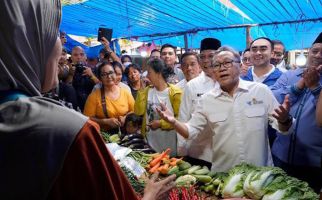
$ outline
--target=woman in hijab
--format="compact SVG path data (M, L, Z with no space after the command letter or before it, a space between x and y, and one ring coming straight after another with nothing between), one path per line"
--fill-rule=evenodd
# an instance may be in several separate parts
M82 115L70 109L65 108L55 101L41 97L41 92L47 92L57 84L58 61L61 53L61 43L58 37L58 29L61 18L61 11L60 0L1 0L0 5L0 62L0 176L0 193L2 199L137 199L136 195L120 168L106 148L99 134L98 125ZM156 176L148 181L143 199L158 199L174 186L172 177L155 183Z

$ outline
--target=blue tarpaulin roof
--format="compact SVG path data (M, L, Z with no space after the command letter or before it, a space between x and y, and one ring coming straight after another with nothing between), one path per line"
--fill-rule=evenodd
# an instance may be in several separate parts
M265 36L274 39L278 39L285 43L288 50L305 48L310 46L315 37L322 31L322 0L204 0L178 0L174 1L166 0L89 0L82 3L63 6L63 17L61 28L69 34L92 37L96 36L99 27L113 28L113 38L126 38L140 41L149 42L153 41L157 44L171 43L176 46L184 47L184 34L187 34L188 48L199 48L200 40L206 37L214 37L220 39L223 44L230 45L239 50L243 50L246 46L246 30L245 26L250 25L254 26L250 29L250 36L254 39L261 36Z

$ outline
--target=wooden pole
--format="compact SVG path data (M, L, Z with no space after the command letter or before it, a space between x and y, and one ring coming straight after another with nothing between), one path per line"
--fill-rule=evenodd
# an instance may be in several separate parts
M250 30L251 26L247 26L246 29L246 48L249 48L250 42L251 44Z
M188 40L187 33L185 33L184 36L185 50L186 53L188 50Z

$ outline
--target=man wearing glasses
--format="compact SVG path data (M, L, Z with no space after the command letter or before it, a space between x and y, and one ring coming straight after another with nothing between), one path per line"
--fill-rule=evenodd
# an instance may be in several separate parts
M246 76L243 77L244 80L259 82L269 86L273 85L276 81L282 74L282 72L273 65L270 62L273 55L274 44L272 42L269 38L261 37L260 37L251 42L250 47L250 59L253 64L253 67L250 67L248 71Z
M214 89L203 95L190 120L186 123L182 123L175 119L167 110L164 105L158 111L161 117L173 125L177 132L185 138L192 139L198 135L208 125L212 130L213 149L212 168L215 171L226 171L235 165L242 162L246 162L261 166L270 166L273 164L268 142L267 141L267 128L268 122L275 128L285 133L292 124L292 118L289 117L288 112L289 108L288 97L285 98L283 105L279 104L268 87L262 84L242 80L239 78L240 72L240 57L238 53L229 47L220 47L211 64L216 80L219 84L220 88Z
M273 54L271 58L271 64L275 65L282 73L287 72L288 69L286 68L285 59L284 61L285 48L284 44L281 41L277 40L272 40L272 42L274 46L273 50Z

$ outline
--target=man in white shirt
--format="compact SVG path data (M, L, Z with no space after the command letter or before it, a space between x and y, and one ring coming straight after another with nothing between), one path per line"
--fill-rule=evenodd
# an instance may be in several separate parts
M215 83L213 75L213 70L211 67L211 61L215 54L217 49L221 46L221 42L214 38L206 38L201 41L200 52L200 65L203 71L201 72L199 76L195 78L188 82L184 90L184 93L181 101L179 113L179 119L181 122L185 122L189 121L192 116L192 114L196 108L200 99L202 95L211 90L215 88ZM212 149L212 131L208 126L194 140L185 140L182 136L178 134L178 154L184 156L188 155L188 161L194 164L204 164L207 162L210 164L207 166L211 166L213 150ZM207 161L204 163L201 161Z
M182 80L178 83L175 85L177 86L183 90L188 82L193 79L197 77L200 73L201 72L200 61L198 54L194 52L185 52L181 57L181 69L185 77L186 78Z
M174 118L164 105L158 111L161 117L173 125L178 133L185 138L192 139L200 134L203 129L207 126L211 126L213 137L213 152L212 169L215 171L226 171L237 164L242 162L246 162L261 166L270 166L273 164L268 142L267 129L268 120L273 127L283 132L287 132L292 123L292 118L288 115L289 107L288 95L281 106L279 104L268 87L260 83L244 81L239 78L240 70L240 57L238 53L230 48L224 47L220 47L213 60L212 66L216 79L220 85L220 89L214 89L203 96L191 119L186 123L180 122Z

